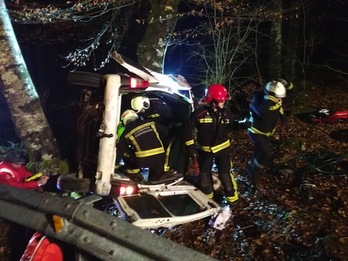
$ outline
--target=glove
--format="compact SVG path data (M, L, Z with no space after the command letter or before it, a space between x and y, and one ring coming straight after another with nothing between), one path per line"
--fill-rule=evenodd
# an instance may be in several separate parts
M44 175L42 176L41 176L37 182L38 182L38 186L42 186L46 184L49 178L49 177Z
M243 129L247 129L247 128L251 127L251 121L250 123L249 118L245 117L244 119L240 120L237 121L239 126Z

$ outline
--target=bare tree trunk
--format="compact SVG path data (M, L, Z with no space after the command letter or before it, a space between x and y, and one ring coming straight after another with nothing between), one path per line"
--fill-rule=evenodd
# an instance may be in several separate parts
M281 16L279 17L275 17L275 19L272 23L271 28L271 39L269 53L269 80L276 79L281 76L281 69L282 65L281 63L282 45L282 18ZM275 13L281 13L282 7L282 0L273 0L272 2L274 6Z
M299 19L292 19L289 24L288 27L286 38L286 44L285 57L283 57L283 62L284 64L282 72L282 76L288 79L293 81L299 74L300 70L299 71L298 51L299 39L298 41L299 27Z
M301 72L300 65L298 57L298 50L299 52L298 46L301 44L299 40L300 19L296 16L290 18L283 21L283 27L285 34L283 34L283 43L283 49L284 47L282 61L283 59L282 77L290 81L295 82L295 79L299 77ZM283 7L285 10L291 7L291 3L286 3Z
M0 74L3 94L7 101L16 130L18 136L24 143L30 158L33 161L39 161L43 159L58 158L59 154L58 146L56 141L45 116L37 93L28 71L16 38L13 29L5 4L1 1L0 6Z
M174 31L177 20L174 14L177 14L177 10L180 3L180 0L150 0L151 4L151 11L146 31L144 36L138 47L138 51L139 63L144 66L148 68L158 72L162 72L163 66L164 51L166 46L166 36Z

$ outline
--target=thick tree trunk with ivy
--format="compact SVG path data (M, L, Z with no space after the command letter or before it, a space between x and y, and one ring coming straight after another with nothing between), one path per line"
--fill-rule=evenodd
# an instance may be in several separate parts
M158 72L162 72L163 66L164 51L166 46L166 37L174 31L177 20L176 16L178 7L181 1L177 0L150 0L151 6L151 11L149 15L147 28L144 36L138 47L138 51L139 63L146 67L150 69Z
M40 100L34 86L21 53L7 10L4 3L0 3L0 75L1 79L0 83L3 94L7 102L16 130L18 136L23 142L31 160L34 161L59 157L59 151L57 143L51 130L41 106Z

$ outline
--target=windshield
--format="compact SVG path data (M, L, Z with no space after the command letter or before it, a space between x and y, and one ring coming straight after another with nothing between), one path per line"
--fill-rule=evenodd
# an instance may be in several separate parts
M191 91L189 90L182 90L178 89L178 91L177 89L178 93L184 96L190 100L192 100L191 93Z

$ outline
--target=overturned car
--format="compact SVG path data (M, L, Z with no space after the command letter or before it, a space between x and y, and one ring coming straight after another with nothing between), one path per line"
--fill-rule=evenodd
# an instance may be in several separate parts
M182 76L174 75L166 75L152 72L117 53L112 53L111 57L120 65L126 69L127 73L122 73L103 75L85 72L72 72L68 79L69 84L80 86L81 90L80 108L78 122L78 148L77 155L79 163L78 177L91 179L91 192L103 196L112 197L120 211L124 213L134 225L145 228L167 227L197 220L218 213L220 209L219 205L195 187L183 179L183 173L185 169L186 159L182 142L178 140L173 146L169 160L174 168L170 175L166 175L161 179L155 182L149 182L145 180L138 182L134 181L120 171L115 171L117 128L120 121L121 112L130 108L130 99L136 95L144 92L150 98L160 99L172 108L174 117L180 117L179 121L186 121L193 109L193 97L190 86Z

